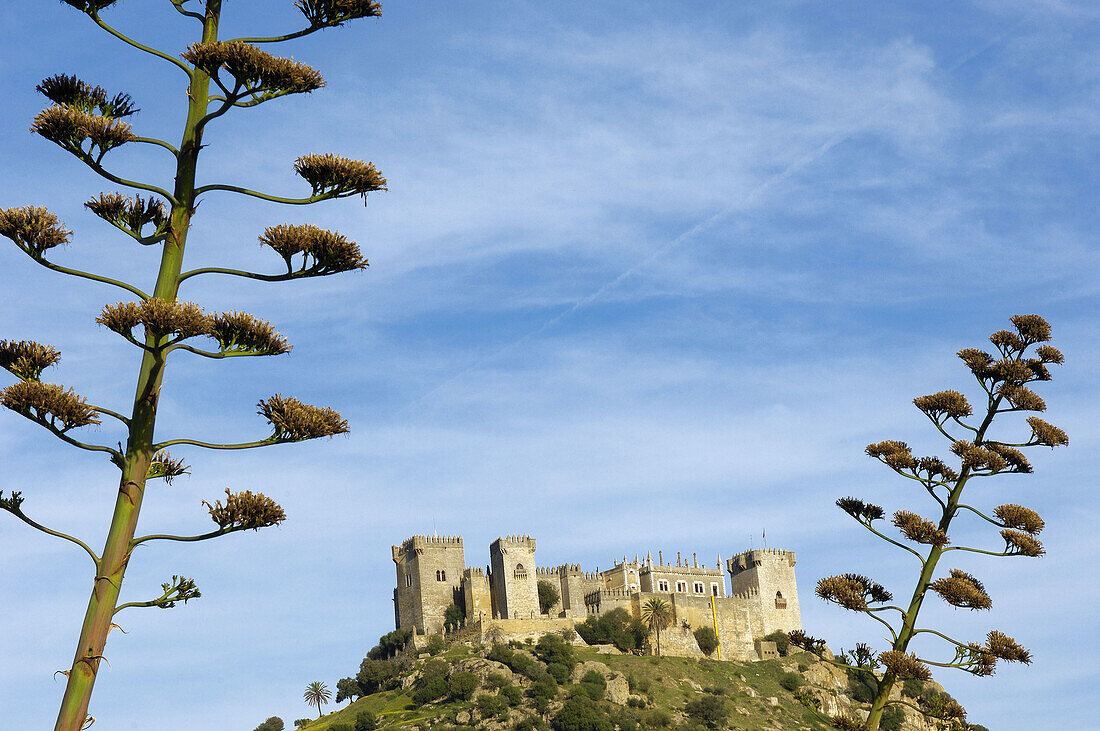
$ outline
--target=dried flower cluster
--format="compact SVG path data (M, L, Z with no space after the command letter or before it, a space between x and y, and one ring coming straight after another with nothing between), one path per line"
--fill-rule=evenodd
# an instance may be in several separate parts
M943 415L956 419L972 415L973 411L971 405L962 393L952 390L946 390L934 394L916 398L913 403L931 418L938 422Z
M863 727L862 721L845 714L830 717L832 727L841 731L860 731Z
M951 451L961 458L963 466L975 471L987 470L992 474L1006 469L1008 464L1004 457L988 447L976 445L966 440L959 440L952 444Z
M100 315L96 318L96 322L124 336L130 336L132 330L140 324L144 326L149 334L158 339L175 334L179 340L209 333L210 326L209 319L197 305L187 302L173 302L153 297L138 303L128 302L105 306Z
M993 513L1006 528L1017 529L1032 535L1036 535L1041 532L1045 525L1041 517L1032 509L1016 504L1004 504L995 508Z
M949 577L940 578L930 584L929 588L937 593L948 603L956 607L977 610L991 609L992 603L981 582L971 575L958 569L952 569Z
M3 491L0 491L0 509L17 514L21 512L21 505L23 500L21 491L13 491L9 498L4 498Z
M868 445L865 450L868 455L880 460L895 470L914 469L917 465L917 461L912 455L911 450L905 442L893 440L888 440Z
M918 462L915 474L919 476L923 473L924 478L933 481L953 481L957 479L959 475L955 470L945 464L937 457L921 457Z
M209 317L209 328L207 334L218 342L222 352L231 353L245 353L259 355L277 355L289 352L291 347L287 342L269 323L244 312L226 312Z
M347 422L334 409L304 404L292 397L284 397L278 394L257 404L259 408L258 413L266 418L274 429L273 438L281 442L293 442L345 433L349 431Z
M118 0L63 0L61 1L81 11L89 14L93 14L118 2Z
M879 661L897 676L903 678L913 678L923 681L931 680L931 673L927 666L913 654L908 654L898 651L887 651L879 654Z
M1041 363L1048 364L1058 364L1060 365L1064 363L1064 356L1057 348L1047 345L1037 347L1035 352L1039 357Z
M0 366L12 373L22 380L26 381L31 380L37 381L42 371L58 362L61 356L59 351L48 345L44 345L31 341L10 341L0 340Z
M919 515L909 511L901 510L894 513L892 522L902 533L908 539L918 543L936 546L943 546L949 543L948 536L933 523Z
M50 425L64 432L74 428L101 423L97 411L86 403L85 399L74 393L72 389L66 391L62 386L34 381L21 381L0 390L0 404L20 414L37 422Z
M1018 555L1030 557L1038 557L1045 553L1041 542L1029 534L1014 530L1008 529L1003 529L1000 533L1006 544L1005 552L1009 555Z
M36 133L80 157L91 156L98 162L110 150L120 146L137 138L128 123L106 116L89 114L72 107L55 105L39 113L32 122L31 131ZM88 151L83 147L85 142L91 142Z
M299 0L294 3L310 22L311 27L333 27L349 20L367 17L377 17L381 15L381 3L374 0Z
M167 212L162 202L153 198L144 199L140 196L128 196L117 193L102 193L97 197L88 201L84 206L97 216L120 229L128 232L141 239L143 228L151 223L157 233L167 223Z
M314 196L322 195L337 196L356 194L365 194L370 191L385 190L386 180L372 163L349 159L331 154L311 154L297 158L295 165L296 173L312 185Z
M872 521L884 518L884 512L881 507L873 504L864 503L863 501L853 497L847 497L836 500L836 505L853 517L869 525Z
M1028 315L1014 315L1010 319L1024 341L1025 345L1048 341L1051 337L1051 329L1049 323L1039 315L1032 314Z
M1004 459L1008 466L1006 471L1020 473L1031 473L1033 469L1030 463L1022 452L1015 448L995 442L987 442L988 449L994 452Z
M191 599L200 598L201 594L192 578L173 575L171 581L161 585L163 592L161 597L153 601L154 605L163 609L173 608L177 602L181 601L185 603Z
M1032 435L1031 444L1048 446L1052 447L1068 445L1068 437L1065 431L1048 423L1037 417L1028 417L1027 421L1032 430Z
M279 94L311 92L325 85L324 79L318 71L305 64L270 54L253 45L240 41L211 41L192 44L181 56L185 60L217 80L220 69L224 68L235 80L235 93L244 94L256 93Z
M890 601L893 597L883 586L862 575L848 573L840 576L823 578L817 583L816 594L822 599L833 602L847 609L855 611L862 611L867 609L870 603L880 603Z
M811 652L817 653L824 648L826 643L824 639L819 639L810 635L805 634L801 629L788 633L788 637L791 644Z
M270 247L284 259L288 273L294 272L293 257L299 254L303 255L303 260L297 271L316 276L366 268L368 264L356 243L350 241L343 235L309 224L301 225L284 224L267 228L259 238L260 243Z
M0 209L0 234L10 239L27 253L36 258L40 258L46 250L68 243L73 232L64 228L58 217L43 207L27 206L4 209Z
M993 629L987 634L986 648L989 653L1000 659L1011 662L1019 662L1025 664L1031 664L1031 655L1029 651L1017 643L1013 638Z
M1015 410L1041 412L1046 410L1045 401L1036 393L1027 387L1015 384L1005 383L998 388L998 393L1005 397Z
M177 477L189 473L189 465L185 464L183 459L173 459L170 453L165 450L160 450L152 457L147 474L147 479L163 478L169 485Z
M90 85L74 76L57 75L43 80L35 89L57 105L70 107L87 114L99 115L116 119L132 115L138 111L128 94L120 93L111 98L102 87Z
M259 528L277 525L286 519L284 511L275 501L265 495L248 491L240 493L233 493L227 488L225 506L218 500L213 505L203 500L203 505L208 507L211 518L221 529L244 530L249 529L258 530Z

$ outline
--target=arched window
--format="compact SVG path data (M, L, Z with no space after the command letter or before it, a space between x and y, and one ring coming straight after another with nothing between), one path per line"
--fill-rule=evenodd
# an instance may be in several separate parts
M517 564L514 570L514 578L519 579L527 579L527 573L522 564Z
M437 581L442 582L446 582L446 574L445 570L436 570L436 577Z
M777 590L775 600L775 607L778 609L783 609L787 608L787 602L781 593Z

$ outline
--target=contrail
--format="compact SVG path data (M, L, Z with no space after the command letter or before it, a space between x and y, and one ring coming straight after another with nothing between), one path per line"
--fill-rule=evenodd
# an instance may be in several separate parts
M835 147L851 138L868 126L861 125L847 131L838 133L793 162L780 172L773 175L743 196L704 219L666 243L660 246L588 295L576 301L535 329L477 361L409 402L395 413L399 415L411 410L450 385L530 340L536 338L576 312L592 305L625 280L663 255L711 228L732 213L755 203L768 192L820 159ZM953 73L1001 43L1024 22L1020 21L981 46L960 56L944 70L946 75Z

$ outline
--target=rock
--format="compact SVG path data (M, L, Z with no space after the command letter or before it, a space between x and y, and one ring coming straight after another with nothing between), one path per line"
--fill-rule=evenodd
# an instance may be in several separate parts
M752 688L747 688L746 691L747 695L754 698L758 697L758 693Z
M613 645L593 645L594 648L598 654L613 655L619 655L623 654L620 650Z
M771 706L778 706L779 702L777 697L768 697L767 700Z
M463 659L454 665L455 669L474 673L483 684L490 674L497 673L502 675L510 681L513 681L513 672L505 665L499 662L477 657Z
M625 676L621 673L610 669L607 665L594 661L585 661L574 668L571 679L573 683L578 683L589 671L595 671L601 674L607 682L606 699L619 705L625 705L630 696L629 683Z
M457 716L455 718L457 724L466 725L470 723L472 719L472 717L470 713L466 711L462 711L455 715Z
M702 691L702 686L698 683L689 679L688 678L685 682L693 689L697 691Z

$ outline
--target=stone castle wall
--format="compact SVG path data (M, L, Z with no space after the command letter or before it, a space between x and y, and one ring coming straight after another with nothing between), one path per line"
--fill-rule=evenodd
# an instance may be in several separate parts
M794 569L796 558L794 552L777 549L756 549L738 555L728 560L727 564L731 577L731 595L743 602L751 617L753 637L761 637L778 630L786 632L801 629L800 611Z
M511 536L497 539L490 545L491 571L490 582L495 616L502 618L531 618L541 616L537 595L537 574L534 554L536 546L535 540L527 536Z
M442 630L445 612L452 604L462 604L461 591L462 576L466 569L462 537L415 536L391 549L397 572L396 613L398 627L408 629L415 627L422 633L437 633Z

